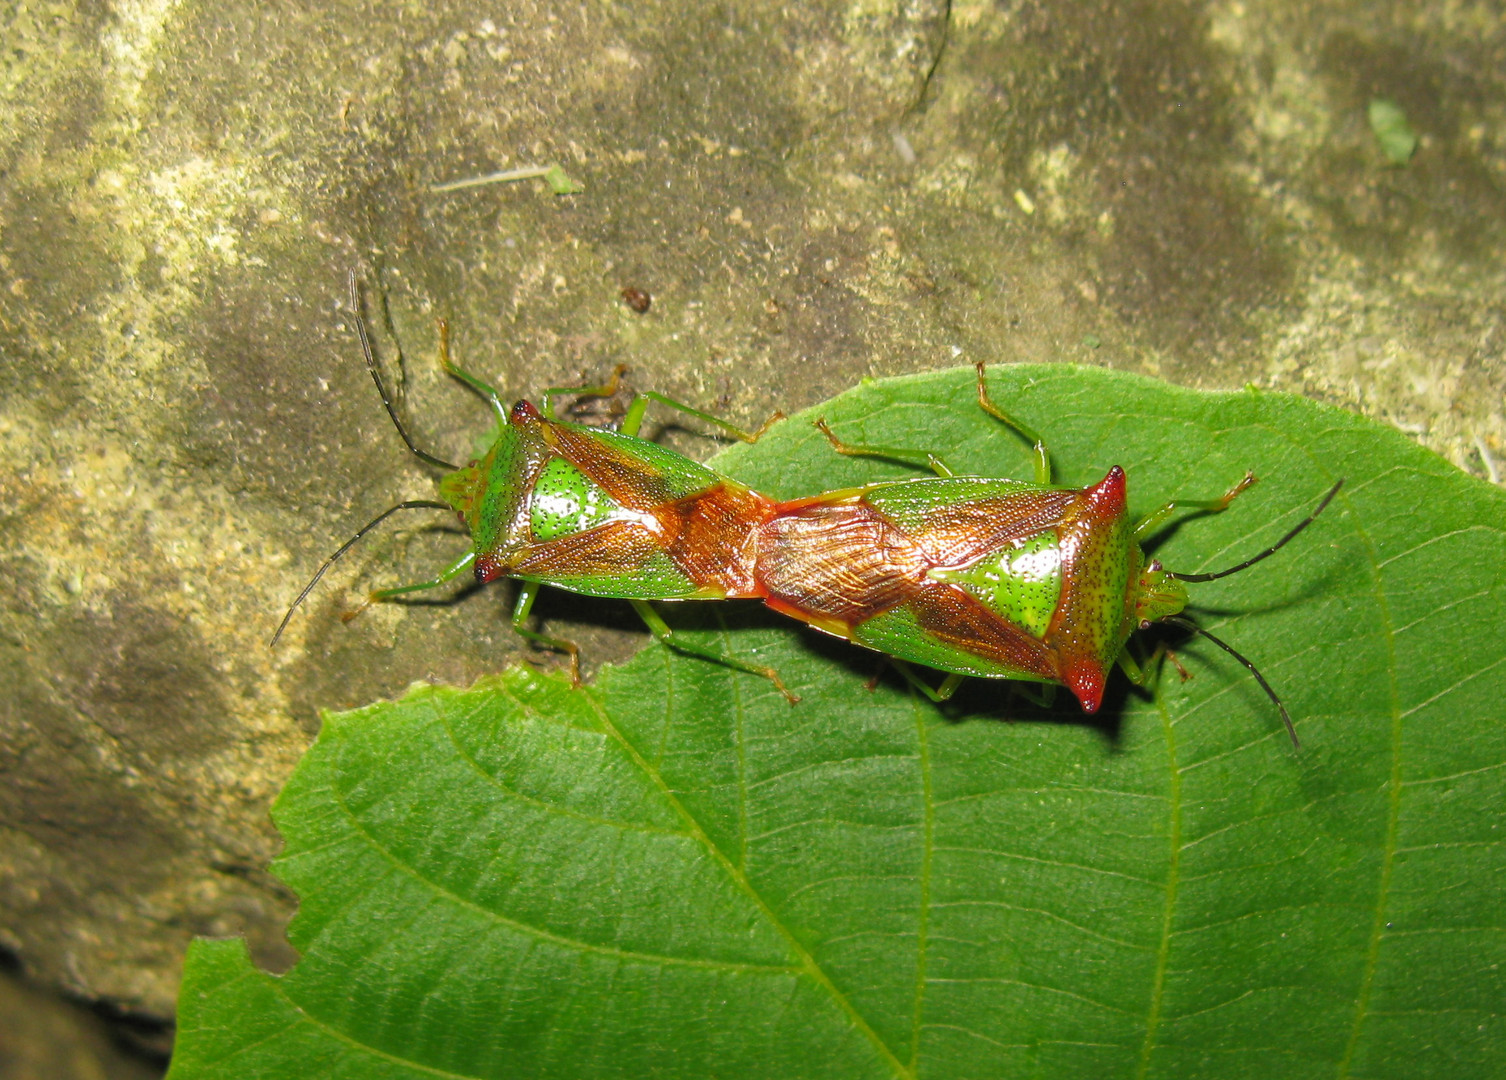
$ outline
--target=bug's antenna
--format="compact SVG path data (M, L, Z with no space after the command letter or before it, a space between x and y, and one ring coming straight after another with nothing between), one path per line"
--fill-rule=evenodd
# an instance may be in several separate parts
M1190 574L1167 572L1169 577L1186 582L1205 582L1228 576L1253 566L1278 551L1297 536L1321 514L1340 490L1345 481L1342 477L1327 492L1313 512L1295 526L1275 544L1249 559L1225 570L1209 573L1198 573Z
M401 510L425 508L430 509L453 510L448 504L430 500L414 500L400 503L389 508L364 526L334 552L318 569L290 606L269 643L269 648L275 647L296 609L301 605L333 563L342 556L367 533L393 514Z
M388 414L408 449L420 459L427 463L451 472L457 471L458 467L417 447L409 435L392 402L376 361L363 315L362 292L356 271L352 268L348 278L350 301L355 324L367 369L373 380Z
M1224 650L1250 671L1258 683L1278 709L1292 742L1294 749L1300 750L1300 742L1293 723L1283 702L1252 662L1224 641L1191 621L1177 616L1171 616L1161 620L1202 635Z

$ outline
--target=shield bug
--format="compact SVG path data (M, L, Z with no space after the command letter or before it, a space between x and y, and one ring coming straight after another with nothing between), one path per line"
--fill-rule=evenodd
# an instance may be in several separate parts
M1158 664L1137 664L1127 647L1131 634L1161 621L1203 635L1244 664L1275 703L1295 746L1298 737L1285 706L1254 665L1232 647L1181 615L1188 602L1185 583L1210 581L1249 568L1279 550L1310 525L1336 495L1343 481L1335 483L1315 509L1271 547L1217 574L1173 573L1143 553L1140 543L1179 508L1221 512L1255 480L1250 473L1217 500L1167 504L1137 524L1126 515L1126 474L1116 465L1098 484L1080 489L1052 486L1050 458L1043 440L990 400L982 363L977 365L978 405L1035 445L1034 481L956 475L935 455L897 448L847 445L821 421L816 422L839 453L927 462L938 477L872 484L780 504L762 527L756 578L771 607L824 631L891 656L911 683L935 701L948 699L964 677L1000 678L1068 687L1089 714L1100 708L1109 671L1117 662L1136 683L1144 683ZM935 689L909 671L906 660L949 673Z
M446 471L438 485L443 501L417 500L396 504L367 524L323 563L289 608L272 639L274 646L293 614L335 560L374 527L401 509L437 509L455 512L470 534L471 548L429 580L370 592L363 606L439 587L469 571L482 584L505 576L520 582L511 625L521 637L569 655L572 679L579 683L579 650L573 642L534 631L527 623L540 587L547 585L596 597L628 599L657 638L674 649L770 679L791 702L797 700L774 670L682 640L647 602L653 600L705 600L754 595L753 572L757 526L774 514L773 501L683 456L637 436L650 400L693 416L749 443L783 415L776 412L758 432L749 434L720 419L653 392L634 396L617 432L558 420L553 401L563 394L611 396L617 385L545 390L538 407L524 400L506 407L494 387L455 365L449 357L447 327L440 323L440 361L445 371L478 393L493 407L499 422L498 436L482 457L458 467L416 446L394 408L363 321L360 282L351 274L350 300L365 362L393 424L410 451L425 463Z

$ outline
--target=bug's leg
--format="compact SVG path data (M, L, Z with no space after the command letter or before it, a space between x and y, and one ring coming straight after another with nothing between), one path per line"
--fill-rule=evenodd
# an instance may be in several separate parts
M372 604L388 601L407 594L437 588L452 580L470 567L475 558L475 551L469 551L433 578L425 581L403 586L371 591L357 607L341 616L343 622L349 622Z
M978 361L975 365L977 376L978 405L990 415L1004 423L1032 443L1035 457L1035 483L1045 485L1051 484L1051 468L1049 452L1042 438L1036 432L1008 414L993 402L987 391L984 362Z
M929 452L916 449L849 444L841 440L835 435L822 416L813 423L827 439L837 453L849 456L882 457L917 465L924 460L926 467L941 477L950 477L955 475L954 471L938 456Z
M773 424L785 417L781 410L773 412L756 431L749 433L724 420L653 391L646 391L637 395L629 407L621 428L625 434L636 435L641 426L643 416L649 401L654 401L711 424L744 443L756 443Z
M754 443L776 422L785 417L782 412L774 411L756 432L749 433L722 419L654 391L635 392L620 425L620 432L634 436L639 434L647 407L651 400L711 424L743 442ZM580 397L610 397L617 393L622 375L627 369L626 365L618 365L607 383L595 386L573 387L553 387L543 391L540 407L547 418L556 419L553 406L553 397L560 395L572 395Z
M449 328L447 319L440 318L436 320L439 339L438 351L440 365L445 372L463 383L487 400L497 413L501 422L505 424L508 418L507 410L496 389L482 379L467 372L453 362L449 345Z
M1011 692L1019 695L1035 706L1044 709L1050 709L1054 706L1057 687L1053 684L1040 684L1017 680L1011 682Z
M952 697L966 676L958 673L949 673L937 687L933 688L915 673L909 664L896 658L890 657L889 662L911 685L934 703L944 703Z
M1147 661L1137 661L1128 645L1122 650L1116 662L1129 680L1136 686L1153 690L1156 685L1163 660L1169 660L1176 669L1182 682L1189 680L1192 676L1181 663L1175 652L1168 647L1162 640L1156 646Z
M1159 508L1136 525L1134 535L1137 539L1154 532L1158 528L1176 511L1182 509L1189 509L1202 513L1217 513L1223 511L1245 490L1257 482L1253 472L1247 471L1243 478L1218 499L1189 501L1185 500L1170 502Z
M554 399L559 396L571 396L581 398L610 398L618 392L622 375L627 371L627 365L619 364L613 370L612 374L606 383L571 387L551 387L543 390L540 399L540 410L546 419L557 420Z
M629 600L631 604L656 638L665 645L681 653L701 657L747 673L757 675L769 679L792 706L801 699L786 687L779 675L772 667L756 665L726 654L682 641L646 600Z
M1115 661L1131 683L1137 687L1153 689L1155 677L1165 643L1158 645L1156 650L1149 659L1143 663L1135 658L1127 643Z
M576 688L581 685L579 669L579 649L576 644L566 639L549 636L530 629L525 625L540 588L540 583L520 579L518 594L511 620L512 630L525 639L569 656L571 682Z

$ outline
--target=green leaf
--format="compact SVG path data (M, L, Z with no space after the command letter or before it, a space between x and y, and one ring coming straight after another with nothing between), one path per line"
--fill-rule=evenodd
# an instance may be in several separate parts
M1418 137L1409 125L1405 113L1399 105L1390 100L1377 98L1370 101L1368 108L1368 118L1371 129L1385 156L1392 165L1401 166L1409 162L1418 144Z
M1252 467L1262 480L1222 515L1195 517L1166 533L1156 552L1174 570L1222 569L1273 542L1341 475L1348 483L1324 516L1279 556L1231 578L1192 587L1201 622L1252 658L1285 697L1305 742L1294 754L1270 703L1243 669L1203 640L1178 644L1190 682L1167 670L1154 697L1114 682L1103 712L1089 720L1063 699L1044 712L996 682L973 684L939 710L890 677L866 691L878 658L746 605L662 605L700 639L777 668L804 699L791 708L766 681L653 646L583 691L531 671L509 670L468 690L416 687L402 701L331 716L275 808L287 847L275 870L302 898L290 937L303 959L281 978L256 972L239 942L198 942L189 955L172 1077L708 1077L1479 1078L1506 1075L1506 850L1506 657L1506 496L1375 423L1300 399L1254 391L1207 395L1101 369L1011 366L990 375L996 400L1049 438L1061 480L1082 485L1123 464L1136 513L1177 497L1216 497ZM938 451L959 471L1028 476L1029 448L976 407L970 369L865 384L818 409L845 440ZM720 457L717 467L784 498L910 472L896 462L835 456L806 415Z
M566 195L578 193L585 189L567 175L559 165L552 165L544 174L544 179L555 195Z

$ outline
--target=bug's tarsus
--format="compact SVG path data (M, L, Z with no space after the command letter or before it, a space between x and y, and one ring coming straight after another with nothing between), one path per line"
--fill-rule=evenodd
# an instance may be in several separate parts
M1211 581L1228 576L1246 569L1262 561L1281 549L1310 525L1325 509L1343 486L1345 480L1341 478L1329 489L1315 509L1272 546L1252 557L1234 566L1218 572L1189 574L1168 572L1168 576L1181 581L1194 583ZM1240 487L1235 487L1236 494Z
M1190 620L1175 616L1167 617L1164 621L1203 636L1224 650L1248 670L1271 700L1277 707L1295 749L1300 750L1300 742L1293 723L1283 702L1253 663L1230 645Z
M763 435L776 423L787 418L781 410L775 410L766 419L758 429L750 434L738 433L737 437L745 443L756 444Z
M419 448L412 440L394 406L376 361L364 317L360 281L356 271L352 270L348 276L349 294L354 321L367 369L375 384L388 415L409 450L422 461L451 472L457 471L457 466Z
M367 533L398 511L413 509L428 509L453 510L448 504L432 500L410 500L390 507L365 525L343 544L321 565L290 606L269 642L269 647L275 647L297 608L302 604L329 568ZM352 617L365 607L364 602L356 612L349 613L345 621Z
M1217 500L1212 508L1216 511L1221 511L1225 509L1242 493L1257 482L1257 478L1253 470L1247 470L1244 476L1222 496Z

